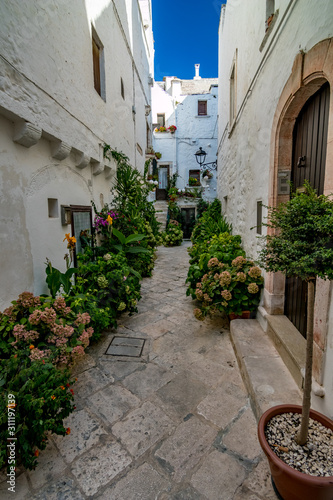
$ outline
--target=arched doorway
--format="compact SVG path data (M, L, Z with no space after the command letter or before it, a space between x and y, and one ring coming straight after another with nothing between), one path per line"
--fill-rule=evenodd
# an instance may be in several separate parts
M301 110L296 120L293 132L293 144L291 174L292 190L300 189L304 184L307 179L318 194L323 194L324 190L326 155L330 94L329 84L325 83L316 93L309 98ZM307 317L307 284L298 278L286 278L285 299L285 306L284 313L304 337L306 337Z

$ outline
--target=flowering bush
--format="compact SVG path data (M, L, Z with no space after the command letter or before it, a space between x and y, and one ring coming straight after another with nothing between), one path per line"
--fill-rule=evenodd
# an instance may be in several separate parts
M232 260L239 256L245 256L245 253L241 245L241 237L237 235L233 236L227 232L216 235L213 235L210 240L201 242L199 241L197 244L193 245L189 252L191 257L190 261L190 265L186 282L189 284L187 291L187 295L191 295L194 300L196 297L196 284L200 281L202 277L208 273L209 269L208 264L211 259L215 258L220 262L224 264L231 264Z
M29 292L21 293L17 300L12 302L13 305L0 314L0 326L2 339L7 341L0 344L0 351L1 357L5 357L15 351L23 350L27 352L31 361L40 360L50 362L56 365L64 364L69 365L74 364L78 357L84 355L84 350L89 344L94 329L89 327L90 317L87 313L76 314L67 306L64 297L53 299L49 297L35 297Z
M178 246L182 244L183 238L183 232L179 223L180 222L178 222L174 220L170 220L168 225L166 231L162 233L162 239L164 246Z
M137 303L140 298L140 287L139 278L132 273L125 255L121 252L117 254L107 253L102 256L97 256L95 260L91 261L87 255L79 257L79 271L76 284L73 290L73 294L78 296L83 295L87 297L92 297L95 302L96 309L107 311L109 320L107 326L104 321L104 327L112 326L116 327L116 319L119 315L121 311L135 312Z
M206 315L219 311L228 314L233 313L240 314L244 311L254 311L259 305L261 289L264 281L259 267L255 266L253 261L249 260L242 256L239 256L232 260L230 265L220 262L216 257L212 258L208 261L208 271L197 284L195 292L196 297L202 304L200 308L195 309L194 313L197 319L203 319Z
M74 410L73 401L74 392L72 388L74 381L67 370L59 370L53 364L32 358L26 349L20 349L16 351L12 350L11 355L5 359L0 359L0 469L8 464L7 457L8 451L7 444L15 443L15 463L10 463L16 466L20 461L25 468L32 469L36 467L39 450L46 448L49 433L54 433L60 435L70 434L70 428L65 428L62 421ZM9 396L11 401L15 401L12 407L14 411L16 425L14 430L8 427L8 404ZM8 437L15 437L16 441L7 441Z

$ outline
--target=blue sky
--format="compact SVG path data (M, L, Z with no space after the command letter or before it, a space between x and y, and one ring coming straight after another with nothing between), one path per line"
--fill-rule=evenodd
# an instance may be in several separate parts
M192 79L195 74L194 64L200 63L200 77L213 78L218 77L218 30L221 5L227 0L152 0L153 29L155 44L155 80L160 81L166 76L176 76L182 79Z

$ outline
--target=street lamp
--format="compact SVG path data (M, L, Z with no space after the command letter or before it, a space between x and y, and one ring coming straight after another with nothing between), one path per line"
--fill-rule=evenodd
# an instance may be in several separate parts
M202 147L199 147L199 149L195 154L196 160L200 167L201 168L205 161L206 157L206 153L203 149L202 151Z
M209 170L217 170L217 161L205 163L206 155L208 154L201 148L203 147L199 147L199 149L195 154L196 160L199 165L201 170L204 168L202 167L204 167Z

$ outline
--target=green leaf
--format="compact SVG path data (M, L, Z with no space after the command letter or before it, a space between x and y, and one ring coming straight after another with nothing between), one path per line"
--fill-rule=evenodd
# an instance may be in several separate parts
M126 241L126 239L123 233L122 233L118 230L115 228L112 229L112 234L117 237L122 245L124 245Z
M142 239L146 238L146 235L142 234L133 234L131 235L130 235L126 238L125 243L126 244L133 242L142 240Z

